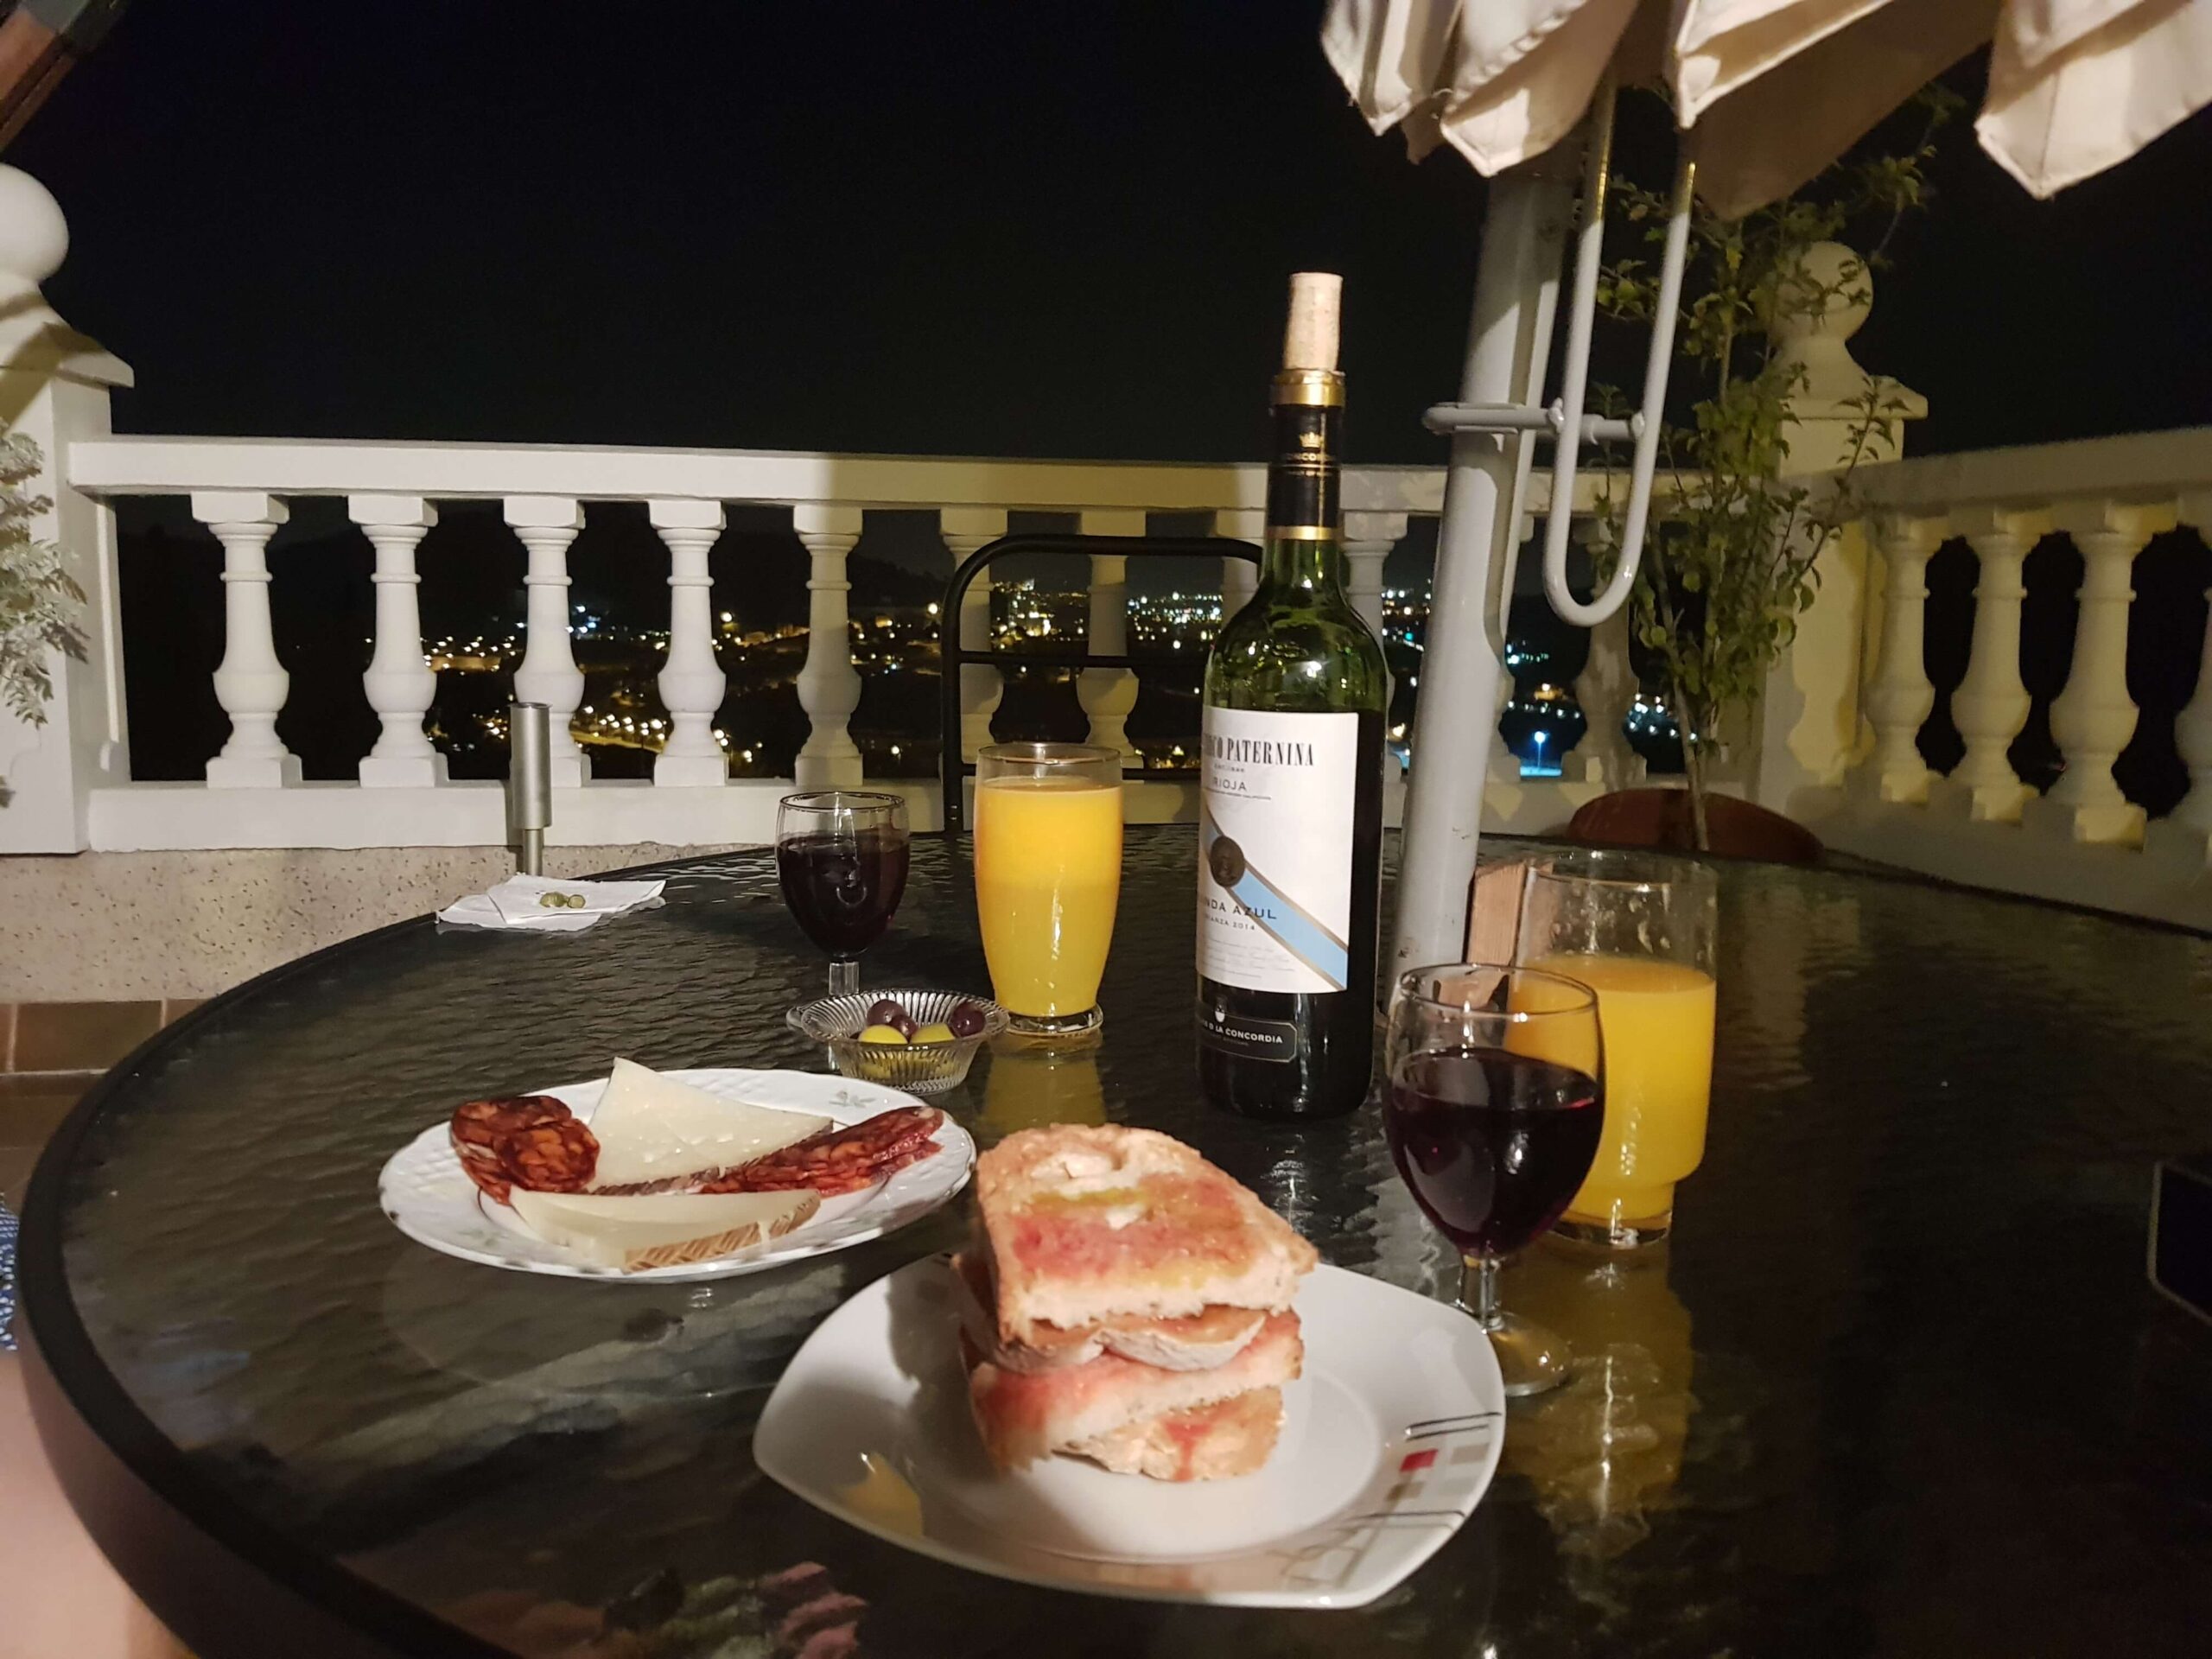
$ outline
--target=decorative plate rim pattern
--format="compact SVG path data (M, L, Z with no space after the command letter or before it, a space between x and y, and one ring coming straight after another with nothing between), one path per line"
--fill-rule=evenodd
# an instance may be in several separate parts
M755 1428L754 1457L761 1470L805 1502L875 1536L939 1560L1020 1582L1128 1599L1245 1606L1351 1608L1385 1594L1433 1555L1468 1518L1489 1487L1503 1452L1506 1402L1494 1357L1478 1326L1457 1309L1351 1271L1323 1265L1303 1286L1298 1303L1306 1335L1306 1376L1284 1390L1290 1412L1310 1411L1319 1388L1343 1390L1364 1407L1374 1426L1365 1477L1322 1518L1257 1545L1140 1560L1055 1551L991 1529L963 1509L935 1452L915 1447L932 1410L924 1396L957 1362L949 1333L939 1351L923 1353L910 1335L894 1339L893 1296L929 1295L927 1279L935 1274L950 1307L950 1274L941 1257L915 1262L858 1291L817 1327L785 1370ZM864 1468L863 1457L897 1470L913 1491L920 1530L890 1524L842 1496L851 1486L823 1476L831 1462ZM835 1387L849 1404L834 1419L806 1420L807 1390ZM1094 1471L1149 1503L1149 1493L1198 1491ZM864 1395L893 1445L866 1445ZM1275 1459L1308 1457L1310 1442L1295 1446L1291 1424Z

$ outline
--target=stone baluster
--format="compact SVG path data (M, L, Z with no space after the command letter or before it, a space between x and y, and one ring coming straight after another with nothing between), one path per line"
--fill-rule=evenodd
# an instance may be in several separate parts
M1932 775L1917 747L1917 734L1934 706L1934 689L1925 670L1923 647L1927 562L1944 538L1945 521L1884 513L1872 524L1872 541L1883 558L1886 576L1881 644L1878 666L1865 698L1867 714L1875 733L1874 753L1855 775L1859 789L1885 803L1924 804Z
M2146 851L2177 861L2192 878L2212 868L2212 610L2209 610L2198 676L2190 700L2176 717L2176 747L2189 772L2191 785L2183 798L2168 817L2147 827ZM2195 529L2208 545L2212 545L2212 493L2183 499L2179 520ZM2208 605L2212 605L2212 590L2207 590Z
M1078 677L1077 699L1090 719L1089 742L1118 750L1131 765L1136 757L1124 728L1140 692L1137 677L1131 669L1085 669ZM1128 654L1126 556L1116 555L1093 555L1090 561L1087 649L1100 655ZM1141 510L1090 510L1080 514L1084 534L1141 537L1146 532L1146 514Z
M1257 586L1259 567L1240 557L1223 560L1222 622L1225 625L1252 597ZM1216 513L1216 534L1261 546L1264 541L1264 512L1260 509L1224 509Z
M1345 513L1343 521L1347 597L1380 639L1385 631L1382 591L1383 569L1388 556L1407 531L1408 514L1361 512ZM1402 823L1405 778L1394 756L1386 752L1384 768L1384 816L1386 823ZM1386 695L1386 718L1391 699Z
M301 782L301 762L285 747L274 728L289 692L289 677L275 651L270 604L266 544L289 517L285 505L268 494L252 492L207 492L191 495L191 512L213 532L224 549L226 651L213 678L217 696L232 727L223 749L207 764L207 782L213 787L278 787Z
M2050 729L2064 759L2064 772L2043 798L2025 804L2022 822L2036 830L2075 842L2139 845L2144 836L2145 812L2125 798L2113 775L2113 765L2133 736L2139 715L2126 685L2126 645L2133 561L2152 536L2174 526L2172 508L2099 503L2054 514L2055 526L2070 535L2084 561L2072 658L2065 686L2050 708Z
M2009 748L2026 723L2031 702L2020 675L2019 662L2024 559L2049 526L2039 515L1981 508L1952 514L1950 529L1964 536L1977 555L1979 569L1968 668L1951 699L1952 718L1966 746L1962 760L1948 776L1930 785L1930 807L1974 822L2017 823L2033 790L2019 779L2009 759Z
M1625 605L1590 631L1586 664L1572 686L1586 722L1586 731L1571 753L1583 780L1613 791L1635 783L1640 761L1626 739L1625 722L1639 686L1630 662L1630 607Z
M848 728L861 697L861 681L853 659L846 559L860 538L863 520L860 508L802 504L793 508L794 530L810 556L809 640L806 658L797 681L799 702L810 718L810 734L796 760L797 782L804 788L857 788L863 778L862 759Z
M728 782L728 757L714 735L713 723L727 690L727 681L715 653L709 554L725 524L722 505L719 500L658 499L648 503L648 519L671 551L669 645L657 684L669 716L670 732L652 770L656 786L715 788Z
M365 693L382 727L371 753L359 762L359 779L364 787L424 787L443 784L448 777L447 758L433 749L423 723L436 694L436 677L423 656L418 594L417 548L436 520L435 508L422 497L370 494L348 497L348 513L374 549L375 641L372 659L364 677Z
M1486 775L1492 782L1518 785L1522 777L1522 759L1510 748L1503 733L1503 718L1516 690L1516 677L1505 661L1507 650L1500 649L1495 706L1497 716L1486 737ZM1508 571L1502 561L1491 569L1491 605L1497 621L1501 647L1510 645L1512 594ZM1535 521L1524 514L1514 526L1520 543L1516 561L1537 557L1541 552L1528 546L1535 527Z
M1503 733L1502 719L1517 689L1511 670L1500 666L1495 706L1498 716L1488 735L1487 753L1487 775L1494 782L1518 784L1522 778L1522 759L1509 747Z
M963 665L960 674L961 741L963 760L974 760L980 747L992 742L991 721L1004 694L1003 675L995 664ZM1007 534L1007 513L1003 509L947 506L940 511L940 532L956 571L973 554ZM963 596L958 620L958 640L963 650L980 651L992 648L992 583L988 569L979 575Z
M1343 523L1347 572L1346 592L1353 606L1380 636L1384 626L1382 592L1384 563L1389 555L1407 531L1408 514L1363 512L1345 513Z
M567 554L584 524L581 504L571 498L520 496L505 499L505 518L527 551L525 653L513 677L517 700L543 704L548 711L550 783L556 787L579 788L590 778L590 763L574 740L570 724L582 698L586 681L574 658Z

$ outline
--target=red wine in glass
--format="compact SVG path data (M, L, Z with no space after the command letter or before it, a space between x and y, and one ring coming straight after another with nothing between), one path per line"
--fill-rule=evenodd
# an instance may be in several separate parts
M1558 1219L1589 1172L1603 1126L1602 1092L1590 1075L1554 1062L1499 1048L1471 1047L1419 1053L1401 1063L1387 1096L1384 1128L1398 1170L1425 1214L1467 1255L1491 1258L1507 1255L1528 1244Z
M787 796L779 802L777 852L779 878L786 906L806 934L831 957L828 986L832 995L850 994L859 989L858 958L885 931L902 897L908 874L909 842L905 803L894 793L822 789Z
M840 960L856 957L883 934L903 895L909 864L909 836L906 830L868 829L849 835L803 835L778 843L778 872L785 902L796 920L817 945Z

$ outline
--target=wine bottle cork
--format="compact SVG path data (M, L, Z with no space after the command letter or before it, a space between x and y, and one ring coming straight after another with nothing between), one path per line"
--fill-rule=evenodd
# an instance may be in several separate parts
M1334 371L1338 366L1342 276L1331 272L1299 272L1292 276L1283 358L1284 369Z

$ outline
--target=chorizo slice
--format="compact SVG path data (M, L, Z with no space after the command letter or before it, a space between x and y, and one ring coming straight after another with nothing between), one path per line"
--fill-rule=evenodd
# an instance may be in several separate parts
M542 1095L471 1100L457 1109L450 1123L450 1138L464 1170L481 1190L496 1201L506 1204L512 1186L539 1192L579 1192L588 1186L596 1166L599 1147L590 1131L559 1099Z
M719 1176L701 1189L713 1193L811 1189L827 1197L858 1190L938 1149L931 1137L943 1121L943 1114L935 1108L918 1106L895 1109L846 1127L823 1131Z

